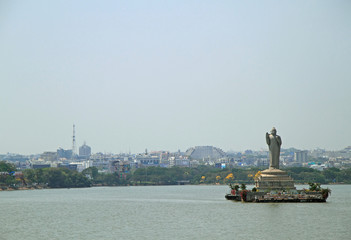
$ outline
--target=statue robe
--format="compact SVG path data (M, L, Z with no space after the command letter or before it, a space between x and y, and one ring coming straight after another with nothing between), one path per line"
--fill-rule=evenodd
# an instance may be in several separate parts
M276 135L275 136L271 134L267 134L266 137L266 141L269 146L269 153L270 163L269 168L272 168L279 169L279 163L280 151L280 147L282 143L280 136Z

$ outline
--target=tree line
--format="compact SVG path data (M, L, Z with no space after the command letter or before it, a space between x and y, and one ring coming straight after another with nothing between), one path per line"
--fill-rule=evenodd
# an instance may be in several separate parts
M0 162L0 186L3 188L21 186L39 187L60 188L71 188L97 186L145 185L203 184L227 184L238 183L253 184L255 175L264 168L253 167L247 168L230 168L220 169L209 166L199 166L195 168L174 167L170 168L152 167L135 169L131 171L122 173L107 173L99 172L98 168L94 167L88 168L81 172L64 168L55 168L29 169L23 170L21 175L14 176L16 169L12 163ZM346 183L351 184L351 168L346 169L330 168L320 171L314 169L301 167L285 168L284 170L298 183L307 183L314 182L322 184L335 183Z
M90 179L82 173L72 170L65 168L54 168L32 169L28 169L24 170L21 174L16 174L16 168L13 164L2 161L0 163L0 185L3 190L9 188L16 189L20 187L24 187L43 188L47 187L52 188L66 188L89 187L93 185Z

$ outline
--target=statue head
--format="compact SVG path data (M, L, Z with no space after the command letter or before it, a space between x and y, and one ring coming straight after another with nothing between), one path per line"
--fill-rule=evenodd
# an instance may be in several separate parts
M276 128L274 126L271 131L271 134L275 136L277 132Z

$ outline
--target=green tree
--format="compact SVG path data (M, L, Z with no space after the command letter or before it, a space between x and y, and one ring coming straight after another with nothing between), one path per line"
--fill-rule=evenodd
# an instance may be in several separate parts
M5 172L9 173L15 171L16 171L16 167L12 164L11 163L7 163L4 161L0 161L0 172Z
M0 173L1 171L0 178L0 185L5 186L14 186L12 185L16 184L16 180L14 176L13 177L13 172L17 171L16 170L16 167L12 164L11 163L7 163L4 161L0 161Z
M54 188L60 188L67 187L67 184L68 180L66 180L67 174L65 174L63 170L58 168L51 168L46 172L46 176L47 182L49 187Z
M243 185L242 183L240 187L241 189L242 190L246 190L246 186L243 182Z
M30 184L34 184L38 183L37 174L37 172L33 169L27 169L23 171L24 178L25 178L27 183Z
M88 175L93 179L97 178L98 174L99 174L98 172L98 168L94 167L90 167L88 168L83 170L82 172L83 173L81 174Z

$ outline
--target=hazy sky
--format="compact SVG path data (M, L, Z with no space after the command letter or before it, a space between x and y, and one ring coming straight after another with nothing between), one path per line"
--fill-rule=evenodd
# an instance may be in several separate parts
M59 146L68 149L72 147L72 124L76 124L77 147L85 142L92 147L92 152L139 152L156 150L185 151L189 146L212 145L226 150L266 149L265 133L275 126L283 142L283 148L294 147L302 149L324 148L330 150L339 150L351 144L351 1L261 1L206 1L202 0L146 1L28 1L0 0L0 153L40 153L44 151L55 151Z

